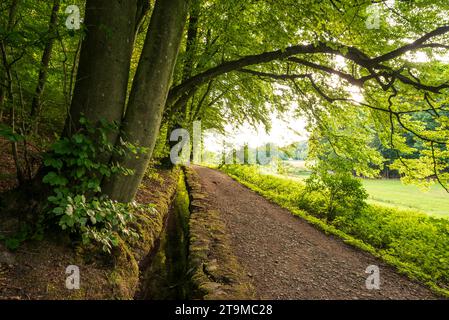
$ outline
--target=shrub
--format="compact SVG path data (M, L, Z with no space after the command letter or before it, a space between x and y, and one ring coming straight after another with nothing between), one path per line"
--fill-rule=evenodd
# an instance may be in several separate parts
M94 126L81 116L80 123L80 129L72 136L59 139L45 156L44 163L48 171L42 182L51 185L54 194L48 198L49 206L46 217L47 221L56 219L58 224L62 229L81 236L83 243L87 244L93 241L101 244L104 251L110 252L111 248L118 244L118 236L129 237L135 237L138 235L128 226L133 220L133 212L142 208L135 204L119 204L101 195L100 181L102 177L108 177L112 174L120 174L129 175L133 172L125 168L102 163L99 159L103 153L108 153L122 155L126 149L136 154L140 152L139 148L127 145L117 148L109 143L107 136L112 130L118 130L116 126L103 122L98 126Z
M345 215L356 216L365 206L365 200L369 197L363 187L361 181L353 177L350 173L344 172L331 172L326 170L322 170L311 173L313 174L306 180L306 192L317 192L322 194L325 200L326 207L325 214L328 221L332 221L339 215Z

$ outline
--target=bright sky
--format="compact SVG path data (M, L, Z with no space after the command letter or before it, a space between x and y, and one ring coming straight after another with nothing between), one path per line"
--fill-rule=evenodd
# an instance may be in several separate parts
M284 120L279 117L276 113L270 115L272 128L267 134L263 125L257 128L253 127L247 123L236 129L232 124L228 124L226 127L228 134L225 136L217 134L213 132L208 132L204 133L204 145L207 150L217 152L221 150L223 145L223 139L238 148L248 143L249 147L256 147L265 145L268 143L273 143L279 146L285 146L295 142L307 140L308 138L308 134L305 128L306 126L306 120L299 118L294 118L291 114L284 116Z

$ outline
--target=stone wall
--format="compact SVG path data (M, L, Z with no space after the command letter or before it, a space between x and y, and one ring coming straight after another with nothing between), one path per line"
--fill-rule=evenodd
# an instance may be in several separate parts
M207 195L202 189L198 175L190 168L185 168L187 186L190 196L190 209L191 215L189 224L190 232L189 265L192 272L192 282L193 286L191 294L191 298L195 299L218 300L225 300L255 299L255 292L252 286L247 280L246 274L243 268L238 262L233 252L230 244L230 240L226 233L226 226L220 217L219 212L208 208Z

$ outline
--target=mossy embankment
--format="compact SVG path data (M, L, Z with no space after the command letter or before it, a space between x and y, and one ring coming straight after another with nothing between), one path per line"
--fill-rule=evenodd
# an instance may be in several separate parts
M139 291L142 272L147 267L148 255L153 252L158 245L171 204L176 192L180 169L176 168L171 170L159 169L156 175L144 179L136 198L137 203L154 204L154 210L137 213L137 218L133 226L139 234L139 239L132 241L120 241L119 245L114 249L112 255L106 255L96 246L84 247L73 242L69 237L58 232L51 233L41 241L27 241L16 251L10 252L0 244L0 298L7 299L133 299ZM66 267L73 264L80 268L80 290L67 290L66 285Z
M189 220L190 216L189 207L189 196L187 191L183 173L181 172L178 179L176 193L169 209L163 229L157 244L149 255L147 264L142 272L142 279L139 291L135 298L137 299L150 300L182 299L188 299L191 288L190 279L188 269L189 229Z
M114 256L118 258L113 270L108 277L110 283L114 289L114 296L111 298L129 299L133 299L141 295L145 275L153 257L159 248L161 240L164 236L165 225L166 226L173 200L176 194L178 185L178 181L181 171L178 167L174 169L158 172L157 178L148 178L141 187L136 199L139 203L150 204L154 204L154 210L150 212L141 212L137 214L137 218L133 226L139 235L139 238L133 241L122 242L115 252Z

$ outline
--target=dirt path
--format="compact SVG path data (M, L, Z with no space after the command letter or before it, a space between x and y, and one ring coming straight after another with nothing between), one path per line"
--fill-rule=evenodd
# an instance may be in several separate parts
M259 297L266 299L433 299L437 298L430 290L397 273L390 267L368 254L355 249L345 244L341 240L328 236L311 226L306 222L244 187L223 173L206 168L194 166L195 171L199 174L203 188L209 195L208 200L210 207L219 210L226 224L236 255L252 279ZM369 265L377 265L380 269L380 277L381 281L379 290L367 290L365 282L368 276L365 271Z

